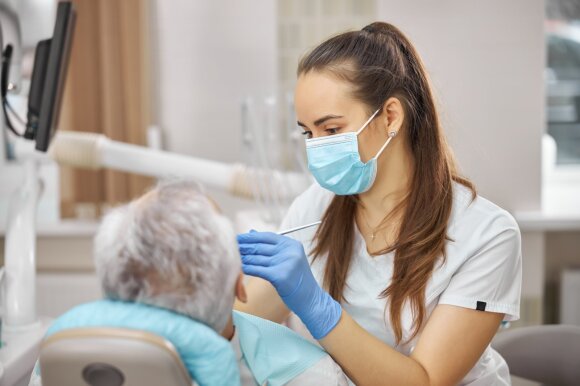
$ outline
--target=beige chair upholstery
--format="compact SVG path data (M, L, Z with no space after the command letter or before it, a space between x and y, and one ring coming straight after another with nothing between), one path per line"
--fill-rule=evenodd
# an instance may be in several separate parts
M39 359L43 386L77 386L81 385L104 386L192 386L192 381L173 345L161 337L147 332L116 328L81 328L62 331L51 336L42 343Z
M493 340L492 345L505 359L510 369L510 374L529 380L549 385L572 386L580 386L580 326L562 325L545 325L517 328L499 333Z

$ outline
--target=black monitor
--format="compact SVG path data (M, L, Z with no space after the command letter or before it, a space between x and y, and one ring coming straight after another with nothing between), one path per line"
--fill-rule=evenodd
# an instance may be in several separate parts
M50 141L56 130L58 122L61 101L70 53L70 49L75 23L75 11L72 2L59 2L54 31L52 38L38 43L35 54L35 58L30 87L27 120L27 127L24 137L36 140L36 149L45 152L48 148Z

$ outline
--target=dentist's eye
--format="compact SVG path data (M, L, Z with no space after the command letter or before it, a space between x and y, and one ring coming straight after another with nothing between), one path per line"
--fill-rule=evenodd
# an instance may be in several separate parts
M302 136L303 135L310 139L311 137L312 139L312 133L313 132L309 131L306 130L302 132Z
M329 135L337 134L339 130L339 128L330 128L325 130Z

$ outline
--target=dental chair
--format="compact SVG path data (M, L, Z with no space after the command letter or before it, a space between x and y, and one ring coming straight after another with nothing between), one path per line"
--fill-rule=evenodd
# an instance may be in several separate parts
M194 383L210 386L240 386L240 375L235 354L229 342L208 326L185 316L166 309L137 303L105 299L79 305L57 318L50 327L41 346L38 367L33 375L34 380L41 378L43 386L190 386Z
M580 326L566 325L543 325L539 326L522 327L499 333L492 341L492 347L498 351L506 361L510 370L510 374L532 381L548 385L575 386L580 385Z
M148 332L118 328L79 328L59 332L47 338L41 346L39 361L43 386L76 386L80 385L101 386L192 386L192 381L174 346L162 337Z

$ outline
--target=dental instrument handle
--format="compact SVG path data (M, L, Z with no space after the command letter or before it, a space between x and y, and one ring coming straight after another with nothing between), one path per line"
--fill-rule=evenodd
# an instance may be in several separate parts
M298 231L304 229L312 227L318 225L322 223L322 221L319 221L312 223L296 227L292 228L279 232L277 233L280 235L284 235Z

